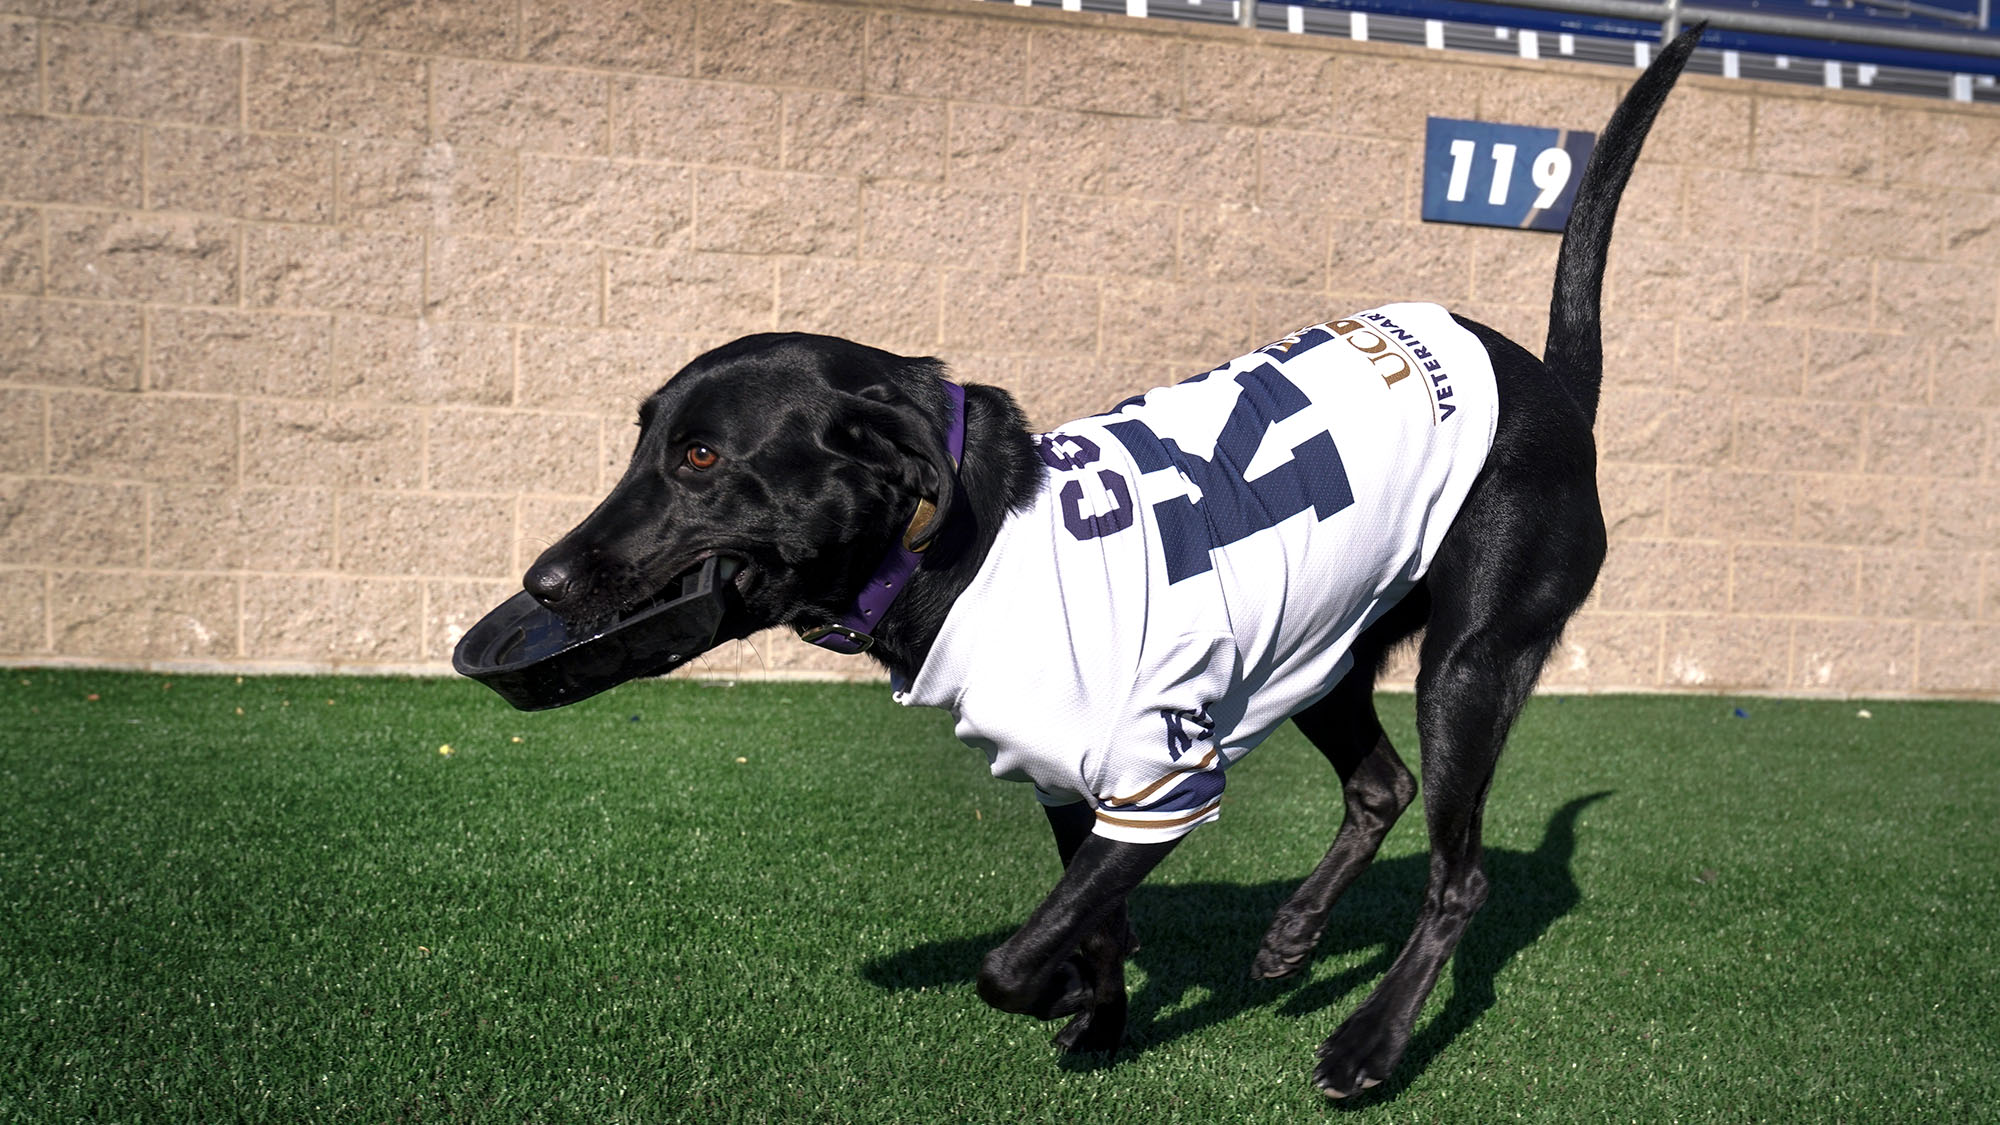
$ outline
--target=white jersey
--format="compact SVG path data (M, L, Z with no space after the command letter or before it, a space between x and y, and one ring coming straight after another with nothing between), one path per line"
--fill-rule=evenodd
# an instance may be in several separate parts
M1434 304L1394 304L1307 329L1192 379L1037 437L1047 479L1032 507L1007 519L979 573L951 610L923 667L896 699L953 711L958 737L986 754L995 777L1032 782L1045 804L1092 803L1098 835L1135 842L1167 841L1217 817L1226 769L1295 712L1325 694L1350 667L1352 640L1422 578L1490 449L1498 413L1490 358L1475 337Z

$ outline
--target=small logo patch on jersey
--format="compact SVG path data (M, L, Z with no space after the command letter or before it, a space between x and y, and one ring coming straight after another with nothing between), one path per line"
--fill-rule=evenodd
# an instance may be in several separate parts
M1343 319L1330 325L1333 332L1363 354L1389 388L1420 369L1426 377L1434 409L1434 423L1442 423L1455 413L1456 405L1448 401L1453 393L1442 361L1417 337L1380 312L1358 313L1359 319Z
M1161 711L1166 730L1167 748L1170 759L1177 762L1194 747L1195 742L1207 741L1211 736L1215 722L1202 707L1191 711Z

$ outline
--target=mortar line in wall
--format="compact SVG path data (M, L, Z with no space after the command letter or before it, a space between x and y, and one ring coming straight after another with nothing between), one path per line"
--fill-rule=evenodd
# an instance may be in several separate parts
M1031 240L1030 229L1033 221L1034 211L1031 201L1031 193L1023 190L1018 201L1020 223L1017 250L1017 269L1024 274L1029 270Z
M427 406L419 409L418 417L421 428L419 438L419 491L427 493L432 492L430 474L431 433L433 426L435 408Z
M500 582L509 580L505 574L473 571L451 571L422 575L393 570L346 571L327 566L314 566L292 569L221 565L216 566L163 567L157 570L161 574L220 581L240 576L252 578L278 580L339 580L355 582L396 582L405 584L424 581L469 582ZM147 569L136 565L99 565L50 563L27 565L0 564L0 575L39 575L48 566L78 575L134 577L146 574Z
M1107 307L1106 282L1100 279L1095 282L1096 292L1096 317L1094 353L1100 371L1106 358L1106 330L1108 315Z
M1995 323L2000 323L2000 287L1996 287L1996 293L1993 310L1995 319ZM1934 357L1933 387L1933 391L1935 386L1935 370L1936 362Z
M1664 532L1670 536L1675 525L1674 518L1677 508L1677 499L1678 489L1676 485L1677 475L1670 471L1665 473L1662 488L1661 520ZM1600 467L1604 464L1600 460Z
M1808 232L1810 240L1809 246L1814 252L1825 253L1826 243L1823 239L1826 212L1825 201L1826 189L1825 185L1815 185L1812 191ZM1692 171L1683 171L1683 177L1692 175Z
M1994 580L1996 564L1993 557L1989 556L1981 562L1979 581L1976 586L1976 596L1980 619L1985 620L1988 600L1991 595L1991 584Z
M948 326L949 297L952 272L947 268L940 267L938 284L933 320L935 345L940 355L945 354Z
M1730 542L1725 545L1725 579L1724 600L1725 612L1736 612L1735 589L1737 544Z
M1690 220L1693 193L1690 182L1694 172L1691 168L1683 166L1679 171L1676 180L1674 219L1674 230L1677 236L1685 236L1691 225Z
M1869 314L1867 327L1870 334L1879 332L1877 322L1880 316L1881 270L1880 258L1874 258L1870 264L1870 289Z
M415 322L420 326L427 322L433 296L432 290L431 261L435 245L433 232L429 229L422 231L420 238L422 259L419 272L420 291L419 312Z
M1799 623L1796 618L1789 620L1787 628L1786 665L1782 680L1790 690L1799 690L1803 678L1803 670L1799 667L1798 644L1797 638Z
M1917 537L1917 547L1927 549L1931 546L1930 530L1932 526L1933 509L1932 498L1936 490L1934 481L1922 490L1922 495L1918 502L1919 531Z
M156 574L221 581L236 578L309 582L381 583L412 584L427 582L494 583L511 581L507 574L470 571L451 571L433 574L416 574L392 570L351 571L320 566L288 570L275 569L211 567L197 568L161 568ZM147 574L145 569L133 566L96 567L77 564L59 568L77 575L135 577ZM10 569L17 573L42 573L39 566L23 566ZM9 573L8 568L0 568L0 574Z
M787 143L791 130L791 112L796 91L781 88L778 92L778 145L776 169L781 173L791 170L788 161Z
M1925 623L1918 622L1913 630L1912 651L1912 665L1910 681L1913 685L1921 685L1923 681L1924 651L1924 642L1926 635Z
M1254 129L1251 202L1253 208L1259 205L1265 198L1264 152L1269 131L1260 126ZM1329 266L1330 264L1331 241L1329 237Z
M1748 131L1745 157L1745 168L1754 169L1759 167L1757 159L1758 113L1762 98L1753 91L1747 99L1748 105Z
M522 498L589 505L611 487L606 483L602 488L595 487L588 493L568 493L530 490L518 493L468 489L427 489L420 487L370 487L351 491L377 496L406 496L428 501L503 501L517 495ZM153 479L130 477L97 477L40 473L5 473L10 480L73 486L99 491L111 491L148 488L161 483ZM236 485L207 480L175 482L189 489L218 488L238 491L283 494L324 494L336 500L350 491L346 486L323 484L291 485L253 482ZM607 457L611 446L607 443L597 449ZM623 465L613 465L613 481ZM604 479L601 473L593 473L593 481ZM119 570L131 568L110 567L104 569ZM0 570L8 565L0 561Z
M1853 570L1851 587L1853 599L1850 603L1855 613L1864 612L1868 606L1867 593L1863 583L1869 553L1868 549L1860 546L1845 548L1852 553L1851 563ZM1975 598L1977 580L1975 575Z
M616 108L615 103L617 80L611 73L604 73L601 77L605 94L604 100L603 141L603 156L607 158L615 157Z
M150 396L159 401L215 402L227 405L334 406L381 410L406 410L423 404L404 399L388 398L333 398L215 391L161 390ZM459 414L511 415L522 409L531 410L535 415L570 419L581 418L602 419L606 414L595 410L516 407L511 405L473 402L447 402L433 406ZM49 394L111 398L128 397L130 392L96 387L83 387L61 384L11 384L11 389ZM147 483L147 478L113 477L92 478L114 483ZM19 476L60 476L44 469L36 472L11 474ZM483 490L474 489L468 494L491 494ZM312 485L289 486L308 489Z
M42 609L44 642L43 646L44 652L54 653L54 629L53 625L54 607L54 581L53 572L45 569L41 573L43 589Z
M331 537L329 569L338 573L342 560L342 534L344 519L343 505L344 491L341 487L335 486L330 489L330 505Z
M1941 363L1941 357L1934 341L1930 341L1925 372L1922 403L1927 407L1934 407L1936 403L1936 390L1938 369ZM1996 287L1996 315L2000 315L2000 287ZM1817 332L1812 336L1813 342L1817 343Z
M1790 529L1789 538L1796 540L1803 521L1806 505L1807 484L1804 479L1805 474L1795 474L1793 478L1792 501L1789 514L1790 520L1788 525Z
M1861 427L1859 443L1859 460L1855 471L1859 475L1866 476L1870 474L1870 469L1872 448L1870 420L1875 411L1875 407L1864 405L1860 409Z
M943 147L942 171L938 183L945 188L953 188L957 186L956 179L953 174L952 141L955 135L957 103L955 98L947 97L941 99L944 118L942 143Z
M607 117L607 130L605 159L640 162L645 158L625 150L634 147L629 144L621 144L618 125L621 119L621 111L627 111L625 104L635 80L628 77L623 78L621 91L621 76L615 73L607 73L606 113ZM660 161L660 163L676 164L692 172L692 166L685 162Z
M39 301L48 301L51 261L50 245L51 241L48 212L46 208L36 208L38 279L32 297Z
M233 486L240 492L245 486L247 475L247 425L241 399L234 399L233 404L236 438L236 450Z
M607 420L597 416L593 428L593 443L595 454L593 474L593 491L600 495L609 491L610 484L606 480L606 467L610 444L607 433ZM524 501L532 492L517 489L515 495L518 501Z
M1738 264L1738 287L1737 308L1746 312L1751 308L1751 300L1749 280L1751 275L1752 252L1746 248L1739 253ZM1732 431L1732 442L1731 455L1735 453ZM1803 386L1804 377L1802 372L1800 385ZM1680 333L1677 325L1676 335L1678 340Z
M508 555L511 571L518 574L525 573L526 567L522 549L524 538L522 509L524 504L524 497L517 493L513 499L510 525L511 531L511 539ZM602 442L600 436L599 447L599 463L601 468L602 460Z
M155 311L150 305L141 305L139 309L140 323L139 354L137 379L139 392L144 393L152 390L150 365L152 326Z
M509 157L509 172L513 196L509 210L508 237L526 240L523 232L525 228L525 163L527 154L521 151L513 151Z
M702 74L702 58L704 39L702 4L692 4L692 21L691 34L692 42L690 66L692 75L697 76Z
M140 194L139 211L153 211L153 188L151 173L151 152L154 129L148 124L138 125L139 138L139 180Z
M688 218L685 245L691 247L700 245L702 215L701 204L701 189L703 177L699 168L691 169L688 199Z
M249 128L248 99L250 42L246 40L239 40L237 44L238 56L238 88L237 92L239 128L246 133Z
M510 401L510 408L519 409L523 404L523 380L521 358L521 340L523 329L520 325L510 325L509 329L510 337L510 362L512 374L512 387Z
M1666 647L1666 629L1669 616L1662 614L1658 618L1656 640L1656 669L1651 683L1656 687L1664 684L1667 664Z

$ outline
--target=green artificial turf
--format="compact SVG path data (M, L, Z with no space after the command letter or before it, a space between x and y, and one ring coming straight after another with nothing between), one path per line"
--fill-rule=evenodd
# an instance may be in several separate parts
M1131 1046L1113 1060L1055 1058L1046 1026L986 1009L971 984L980 955L1024 917L1057 873L1042 817L1025 787L992 782L940 712L900 709L871 686L636 684L558 713L518 715L477 685L449 680L188 677L10 669L0 679L0 1053L0 1121L1132 1121L1978 1121L1999 1108L2000 707L1972 704L1654 697L1535 699L1518 725L1485 822L1494 893L1441 982L1396 1080L1353 1105L1328 1105L1309 1085L1314 1048L1366 994L1407 931L1423 881L1422 820L1414 809L1342 904L1308 973L1288 983L1246 979L1264 921L1331 838L1341 807L1330 771L1289 727L1232 773L1222 822L1196 832L1136 896ZM1414 762L1409 697L1386 697L1384 720Z

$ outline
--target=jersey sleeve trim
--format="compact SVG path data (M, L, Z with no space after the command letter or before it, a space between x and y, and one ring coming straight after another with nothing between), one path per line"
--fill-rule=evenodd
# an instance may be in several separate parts
M1220 799L1216 799L1194 811L1177 817L1155 819L1114 816L1101 809L1094 810L1098 823L1122 827L1152 830L1167 829L1185 825L1191 826L1196 822L1212 817L1219 811Z
M1145 801L1165 786L1182 779L1189 774L1199 773L1209 769L1215 764L1219 751L1212 747L1201 760L1195 763L1170 769L1157 780L1137 793L1127 797L1112 797L1104 799L1102 803L1107 807L1121 807L1135 805Z

